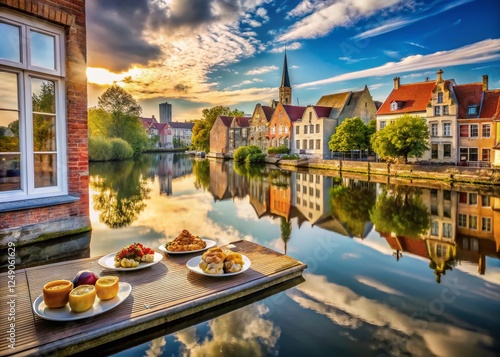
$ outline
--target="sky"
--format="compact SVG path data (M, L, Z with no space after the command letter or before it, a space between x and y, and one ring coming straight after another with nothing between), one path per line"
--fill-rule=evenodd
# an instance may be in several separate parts
M98 98L112 84L119 84L136 99L143 108L142 117L159 117L159 103L171 103L173 121L188 121L202 118L202 109L220 105L243 111L250 116L257 103L268 105L279 96L285 49L292 89L293 105L315 105L322 95L363 89L367 84L374 100L383 102L393 88L393 77L398 76L403 84L436 79L436 71L443 69L443 79L454 79L457 84L481 82L483 75L488 75L490 89L500 88L500 1L496 0L88 0L86 4L87 18L87 70L89 107L96 106Z

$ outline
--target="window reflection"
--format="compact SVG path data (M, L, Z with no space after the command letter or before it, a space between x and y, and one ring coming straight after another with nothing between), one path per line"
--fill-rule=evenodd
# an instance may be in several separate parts
M49 35L34 31L30 31L30 35L31 39L30 44L30 61L31 65L43 68L52 69L56 69L55 58L55 38Z
M57 186L57 154L34 154L34 168L35 188Z
M16 62L21 62L20 37L20 28L12 25L0 22L0 34L2 34L0 37L0 59L4 59Z
M20 155L6 155L0 154L0 192L10 191L15 190L21 190L21 182L20 178L21 174L20 163Z

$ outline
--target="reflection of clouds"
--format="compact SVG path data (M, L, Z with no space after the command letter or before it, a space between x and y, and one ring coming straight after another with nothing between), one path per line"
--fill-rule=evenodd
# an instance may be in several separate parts
M372 279L368 278L369 277L355 276L356 280L360 283L374 288L382 292L384 292L390 294L404 296L404 294L383 284L382 283Z
M499 267L491 266L487 266L485 275L480 275L478 272L478 265L474 263L464 262L462 261L453 268L456 269L467 274L484 280L491 284L500 285L500 271Z
M267 320L263 317L268 311L267 307L261 304L252 304L212 320L209 324L210 331L207 335L212 337L200 342L196 335L196 329L191 327L174 334L178 341L184 345L185 349L183 355L195 357L200 356L245 356L254 357L263 356L273 352L281 334L280 328L274 325L272 321Z
M241 200L234 200L233 202L236 212L236 216L240 219L246 221L259 221L259 219L255 213L255 211L252 206L249 202L249 198L248 196Z
M390 355L404 355L408 353L417 356L426 356L433 354L440 356L469 355L494 356L480 348L491 348L494 342L492 337L447 324L421 320L412 319L411 313L407 315L381 303L364 297L343 286L328 282L325 277L309 274L304 274L306 281L286 293L301 306L310 309L331 319L335 324L352 329L363 327L373 329L372 348L390 351ZM407 305L414 305L410 300ZM421 306L425 309L429 306Z
M163 348L166 344L165 338L164 337L160 337L155 339L154 339L150 342L150 346L148 350L146 351L145 355L146 357L150 357L161 356L163 352Z
M344 253L343 255L342 253L341 259L345 260L346 259L356 259L361 257L361 255L357 253Z

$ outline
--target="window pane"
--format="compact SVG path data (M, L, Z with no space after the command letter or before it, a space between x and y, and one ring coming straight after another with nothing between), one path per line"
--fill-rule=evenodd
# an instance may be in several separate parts
M34 170L35 188L57 186L57 160L56 154L34 154Z
M55 113L55 83L52 81L39 79L37 78L31 78L32 92L32 100L33 112L46 113Z
M10 155L4 155L0 154L0 192L3 192L21 189L21 182L20 178L21 174L20 165L20 154Z
M51 69L56 69L55 58L55 38L46 34L34 31L30 31L30 61L31 65L44 68Z
M51 115L47 115L33 114L33 133L34 151L56 151L56 120L55 116Z
M0 23L0 33L2 34L0 37L0 58L16 62L21 62L20 39L20 29L19 27L4 23Z
M18 83L17 74L14 73L0 72L0 82L2 85L0 88L0 152L19 152L19 116Z

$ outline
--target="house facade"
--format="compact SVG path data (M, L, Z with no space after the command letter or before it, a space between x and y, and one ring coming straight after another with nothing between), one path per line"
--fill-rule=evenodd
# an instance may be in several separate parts
M192 143L192 130L194 126L194 123L184 122L176 122L172 121L167 123L166 134L166 147L169 148L189 147Z
M61 0L45 1L18 1L0 0L0 23L2 27L2 35L0 39L0 240L0 246L5 247L9 241L20 245L29 242L90 230L89 207L89 194L87 110L86 41L85 1L70 2Z
M269 123L271 119L274 109L270 106L264 106L258 103L255 108L249 123L249 145L254 145L259 147L263 151L261 152L266 152L268 145L268 139L267 135L269 130Z
M214 123L210 132L210 155L217 157L217 156L221 155L223 156L229 154L229 129L232 123L233 117L225 116L218 116Z
M250 117L234 117L231 123L229 130L229 138L228 149L230 154L233 154L236 149L240 147L249 145L249 127Z
M328 143L338 121L329 117L332 110L330 107L314 106L311 105L306 107L305 111L300 119L295 121L293 125L293 134L292 153L310 157L316 157L322 159L326 159L330 158L330 151L328 147Z
M292 128L295 121L301 119L306 107L298 106L285 105L279 102L274 111L269 124L269 131L267 135L269 147L274 147L285 146L290 149L292 149L291 142L293 139Z

